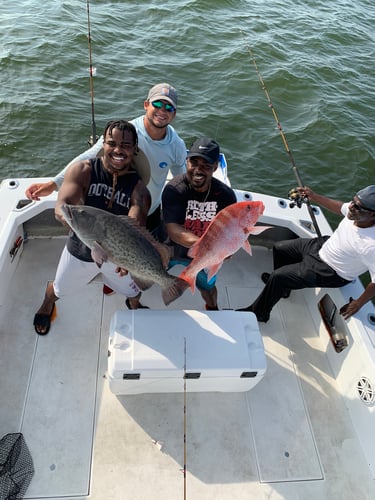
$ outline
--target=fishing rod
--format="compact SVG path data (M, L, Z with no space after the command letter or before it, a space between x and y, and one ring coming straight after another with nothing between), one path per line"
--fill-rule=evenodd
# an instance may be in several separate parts
M260 72L252 51L249 45L247 45L247 49L252 60L261 85L266 95L270 108L272 112L286 150L289 156L294 174L296 178L299 187L304 187L304 184L301 178L292 153L289 147L287 140L273 104L271 100L270 95ZM298 190L294 189L289 192L289 196L293 203L291 206L297 205L300 209L302 202L306 203L310 217L318 237L321 237L321 232L316 219L314 211L308 198L300 196Z
M89 57L89 62L90 84L91 106L91 126L92 134L89 139L89 145L93 146L97 140L96 129L95 117L94 106L94 87L93 78L95 71L92 64L92 41L91 34L90 11L90 7L89 0L86 1L87 12L88 37Z

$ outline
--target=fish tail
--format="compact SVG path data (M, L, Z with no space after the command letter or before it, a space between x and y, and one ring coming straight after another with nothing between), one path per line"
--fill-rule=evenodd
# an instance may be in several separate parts
M194 274L190 273L189 266L185 268L184 269L181 273L180 272L179 278L187 282L190 287L193 294L194 294L195 290L196 276L196 274Z
M162 288L162 295L165 305L168 305L182 295L185 290L189 287L188 283L182 279L178 277L174 277L172 284L169 285Z

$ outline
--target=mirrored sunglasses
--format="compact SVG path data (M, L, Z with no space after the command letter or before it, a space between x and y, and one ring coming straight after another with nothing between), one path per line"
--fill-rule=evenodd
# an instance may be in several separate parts
M163 108L168 112L172 113L176 111L176 108L170 104L169 103L165 103L161 101L155 101L151 102L152 106L157 109L163 109Z

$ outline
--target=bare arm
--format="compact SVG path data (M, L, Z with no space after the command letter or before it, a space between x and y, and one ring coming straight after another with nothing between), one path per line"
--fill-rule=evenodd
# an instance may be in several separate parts
M39 201L41 197L47 196L56 190L60 188L64 180L65 175L69 167L75 163L88 159L92 159L99 155L102 149L103 145L103 136L100 136L99 140L93 146L82 153L69 162L54 178L53 180L42 183L35 183L30 185L25 191L25 195L28 199L35 200Z
M39 201L41 196L47 196L58 188L57 184L53 181L49 181L42 183L34 183L29 186L25 191L25 196L31 200L35 200Z
M187 248L189 248L200 238L190 231L186 230L184 226L176 223L167 223L166 226L169 238L175 243L176 243Z
M90 161L80 161L72 165L65 174L64 181L59 191L57 202L55 208L55 215L58 220L64 224L64 218L60 207L65 204L69 204L76 205L82 203L84 199L89 185L91 173Z
M369 283L362 294L356 299L351 300L351 301L343 306L340 310L340 314L347 320L351 316L360 310L362 306L375 297L375 283Z
M143 181L139 180L134 189L132 193L131 199L131 203L128 215L138 221L140 225L145 226L148 212L151 205L151 198L150 194Z
M298 188L299 193L309 198L310 201L314 202L335 213L341 215L341 208L343 204L343 201L334 200L325 196L319 194L314 192L313 190L306 186Z

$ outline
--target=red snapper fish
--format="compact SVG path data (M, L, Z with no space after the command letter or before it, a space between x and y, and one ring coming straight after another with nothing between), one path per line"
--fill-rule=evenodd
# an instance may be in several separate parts
M247 237L251 234L259 234L265 230L270 228L270 226L259 226L255 227L255 224L264 211L264 205L262 201L241 201L228 206L220 211L210 223L203 234L188 251L188 256L193 259L190 263L181 273L179 277L188 282L193 293L195 290L196 275L203 269L207 269L208 276L208 280L217 273L226 258L237 252L241 247L248 253L252 255L251 247Z

